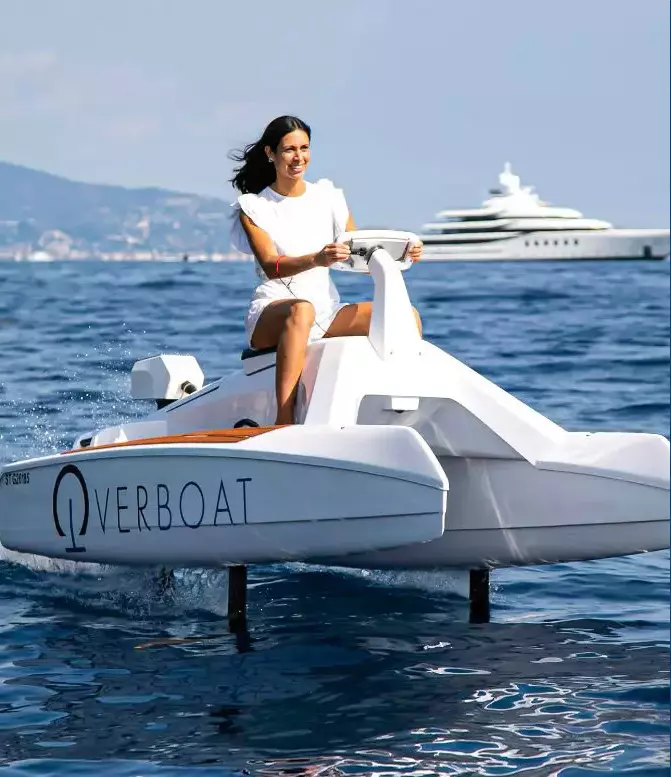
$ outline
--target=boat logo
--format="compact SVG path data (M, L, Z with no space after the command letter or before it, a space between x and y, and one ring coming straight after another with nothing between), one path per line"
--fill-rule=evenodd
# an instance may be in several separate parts
M74 464L67 464L61 470L55 482L52 497L52 506L53 518L56 530L59 536L66 538L66 534L63 530L58 510L58 494L64 479L69 475L74 476L81 489L83 500L83 514L80 518L78 537L84 536L87 530L89 515L89 495L85 480L80 470ZM68 498L68 527L71 546L65 548L66 552L71 553L85 552L86 548L77 544L75 537L75 517L73 513L73 499Z

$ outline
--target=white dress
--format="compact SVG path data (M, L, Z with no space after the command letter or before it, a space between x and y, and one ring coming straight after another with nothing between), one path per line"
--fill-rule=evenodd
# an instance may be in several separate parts
M306 192L298 197L284 197L268 187L258 194L243 194L236 201L231 234L231 244L243 253L253 254L245 233L239 220L240 210L247 214L252 221L269 235L279 255L300 256L316 252L345 232L349 213L343 192L325 178L315 183L306 182ZM250 345L253 331L264 308L273 301L284 299L298 299L310 301L315 309L315 322L309 334L309 342L322 338L339 310L344 307L327 267L316 267L287 278L269 279L256 261L256 273L260 281L253 293L245 322L246 340Z

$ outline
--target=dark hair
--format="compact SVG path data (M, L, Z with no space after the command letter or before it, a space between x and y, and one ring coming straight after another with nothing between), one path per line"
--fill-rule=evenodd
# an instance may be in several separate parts
M253 193L257 194L275 181L276 173L274 165L270 164L264 149L267 145L275 152L283 136L296 130L303 130L311 139L311 128L299 118L292 116L282 116L274 119L268 124L259 140L246 146L242 151L234 151L229 154L229 158L242 164L234 170L235 175L230 180L233 186L242 193Z

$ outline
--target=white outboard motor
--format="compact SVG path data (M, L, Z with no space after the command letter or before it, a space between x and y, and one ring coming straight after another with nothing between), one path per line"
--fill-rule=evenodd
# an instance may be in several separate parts
M135 399L147 399L156 401L159 409L176 400L180 399L201 389L204 382L204 373L193 355L178 355L164 354L140 360L135 363L131 372L131 396Z

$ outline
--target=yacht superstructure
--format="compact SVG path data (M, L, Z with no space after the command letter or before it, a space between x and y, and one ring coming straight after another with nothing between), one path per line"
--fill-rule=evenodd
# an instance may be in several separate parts
M542 201L530 186L521 186L519 177L512 172L510 163L506 163L499 177L499 187L490 191L490 196L480 208L439 211L433 221L423 225L420 236L425 246L423 260L496 260L637 259L662 259L670 254L670 234L668 229L620 229L603 220L588 218L575 209L554 206Z

